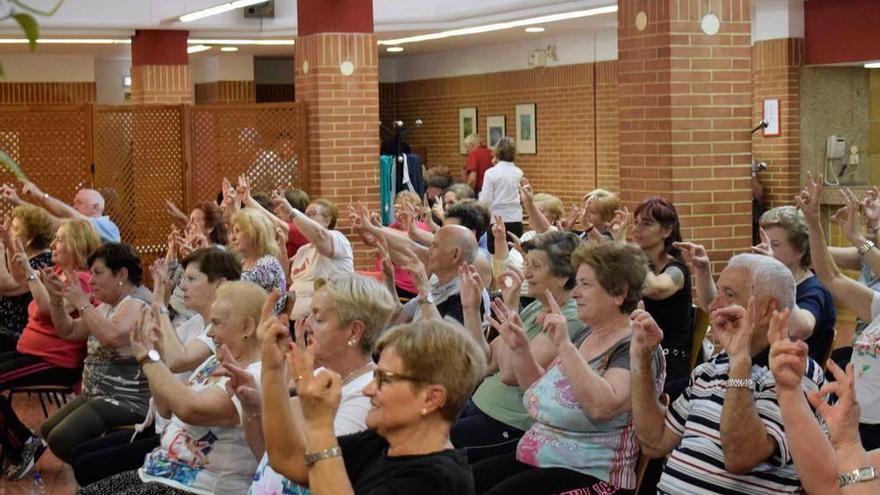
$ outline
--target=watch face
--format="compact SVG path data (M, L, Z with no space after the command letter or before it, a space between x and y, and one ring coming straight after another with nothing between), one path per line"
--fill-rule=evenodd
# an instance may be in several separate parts
M156 362L161 360L161 357L159 353L156 349L152 349L148 351L147 356L150 361L152 361Z
M870 466L868 467L864 467L859 470L859 477L863 479L872 479L875 475L876 471L874 467Z

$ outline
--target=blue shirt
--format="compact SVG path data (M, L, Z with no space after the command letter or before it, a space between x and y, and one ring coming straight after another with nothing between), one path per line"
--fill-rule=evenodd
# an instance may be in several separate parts
M798 307L812 313L816 321L812 334L806 341L809 348L809 354L812 359L821 363L830 347L833 346L834 334L834 329L836 322L836 311L832 295L819 281L817 277L813 276L801 282L796 289L796 303Z
M107 216L103 216L99 217L90 217L89 219L94 227L97 231L101 240L103 243L112 242L121 242L121 235L118 226Z

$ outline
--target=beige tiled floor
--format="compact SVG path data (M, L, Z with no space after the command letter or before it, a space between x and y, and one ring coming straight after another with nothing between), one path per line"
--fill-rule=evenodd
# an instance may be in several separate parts
M30 475L23 480L11 483L0 476L0 495L30 495L32 486L32 473L39 471L43 478L45 485L45 490L48 495L72 495L76 490L77 486L71 468L56 458L48 449L41 458ZM32 429L36 429L44 418L37 396L28 397L25 393L14 397L13 405L23 422ZM53 403L49 409L50 415L57 409Z

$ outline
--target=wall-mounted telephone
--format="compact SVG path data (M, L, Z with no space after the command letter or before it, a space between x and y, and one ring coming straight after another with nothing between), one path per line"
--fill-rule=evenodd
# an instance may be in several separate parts
M828 185L839 185L839 176L835 169L835 161L844 159L846 152L846 138L835 135L829 135L826 141L825 170L825 183Z

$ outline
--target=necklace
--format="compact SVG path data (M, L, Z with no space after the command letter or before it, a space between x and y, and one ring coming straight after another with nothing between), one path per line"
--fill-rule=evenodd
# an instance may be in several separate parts
M369 369L373 366L373 361L369 361L356 368L349 373L342 379L341 384L344 385L348 383L351 379L361 375L364 372Z

